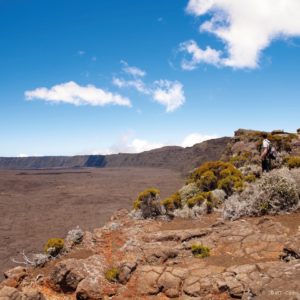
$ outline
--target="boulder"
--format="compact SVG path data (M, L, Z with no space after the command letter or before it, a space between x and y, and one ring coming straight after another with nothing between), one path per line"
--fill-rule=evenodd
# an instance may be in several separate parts
M16 288L5 286L0 291L0 300L46 300L46 299L42 293L36 290L32 290L24 292L22 292L16 289Z
M0 290L0 300L24 300L24 295L15 288L6 286Z
M25 297L25 299L23 300L46 300L45 296L40 292L35 290L31 290L33 291L27 291L24 293Z
M60 262L56 264L50 276L50 283L54 289L58 291L69 292L74 292L77 288L78 284L84 279L88 277L94 278L103 276L103 272L106 266L103 262L102 256L98 255L94 255L86 259L67 259Z
M147 266L143 266L139 271L137 284L138 290L141 295L155 295L159 293L160 291L160 287L157 281L162 273L164 268L160 266L152 266L154 267Z
M282 253L281 257L284 261L288 261L296 259L300 259L300 235L296 235L298 236L293 237L285 243L283 250L283 255Z
M20 266L18 266L14 268L9 270L4 273L4 277L10 281L10 282L14 282L16 283L16 287L27 275L27 272L25 268Z
M132 274L135 270L137 266L137 263L135 262L126 262L122 264L121 264L120 268L119 281L120 283L125 284L128 282Z
M98 277L96 278L88 277L80 282L77 287L76 292L76 299L79 300L99 300L103 299L103 294L101 288L102 284Z
M160 277L158 281L158 285L159 285L161 290L170 298L174 298L179 297L180 294L181 280L179 277L173 275L172 273L168 272L164 272Z

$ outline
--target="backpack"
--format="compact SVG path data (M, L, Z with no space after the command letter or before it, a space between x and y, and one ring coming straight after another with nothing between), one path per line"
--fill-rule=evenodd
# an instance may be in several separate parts
M276 159L278 155L277 154L276 148L271 144L271 141L269 144L268 151L267 155L269 159L275 160Z

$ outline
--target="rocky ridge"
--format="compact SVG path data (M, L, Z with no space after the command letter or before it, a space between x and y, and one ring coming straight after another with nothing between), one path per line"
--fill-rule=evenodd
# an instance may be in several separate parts
M184 173L206 161L218 159L222 154L227 144L230 140L229 136L202 142L191 147L184 148L175 146L164 147L135 154L124 153L108 155L94 155L72 156L24 157L20 158L16 157L0 157L0 169L31 169L80 168L97 167L95 168L124 167L146 167L165 168L180 171Z

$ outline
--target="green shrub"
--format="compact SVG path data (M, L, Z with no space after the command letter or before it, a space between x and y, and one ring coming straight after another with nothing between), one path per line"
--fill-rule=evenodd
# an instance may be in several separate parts
M205 171L201 176L199 181L198 182L198 186L200 186L203 191L210 191L215 189L217 185L217 178L214 173L213 171L209 170L207 171Z
M209 192L201 192L199 193L195 196L187 200L186 204L187 204L190 209L196 205L200 205L204 203L209 207L208 210L211 211L212 211L213 205L213 203L217 202L217 201L210 190Z
M45 252L53 256L57 256L62 249L63 249L64 245L64 239L58 238L49 238L47 242L44 247Z
M256 176L253 174L249 174L245 176L244 179L246 181L250 183L254 182L256 180Z
M193 254L195 257L204 258L210 256L210 248L205 246L201 244L194 244L191 246L191 250Z
M200 190L205 191L211 191L217 188L223 189L228 195L232 194L233 190L240 190L243 185L243 176L241 172L232 164L228 162L218 161L212 161L203 164L190 175L190 181L195 182L198 186Z
M247 160L248 162L251 155L251 153L249 152L245 152L245 153L231 157L230 162L232 164L236 167L241 167L246 164Z
M192 182L188 184L183 186L178 192L180 193L181 200L182 204L184 204L188 201L187 200L197 195L201 191L198 186L197 186L195 182Z
M291 169L296 168L300 168L300 156L292 156L287 159L287 164L290 170Z
M269 205L268 202L261 202L259 205L259 210L262 215L266 214L267 213L269 209Z
M155 198L160 194L160 191L157 189L153 188L149 188L139 194L137 198L134 202L134 209L139 209L140 207L141 202L146 198L150 197Z
M189 208L191 208L195 206L195 205L199 205L203 203L206 199L204 194L203 196L204 193L199 193L199 194L187 200L186 204L187 204Z
M110 282L118 282L120 273L120 270L118 268L114 267L107 269L104 274L106 279Z
M208 214L212 213L213 209L213 204L211 200L206 200L205 204L206 202L206 206L207 214Z
M166 210L171 211L173 210L181 207L181 197L179 192L177 192L175 193L169 197L161 201L161 203L165 208Z
M219 181L218 184L218 189L220 189L224 190L227 195L233 195L231 194L235 191L241 191L243 188L243 179L237 176L227 176Z

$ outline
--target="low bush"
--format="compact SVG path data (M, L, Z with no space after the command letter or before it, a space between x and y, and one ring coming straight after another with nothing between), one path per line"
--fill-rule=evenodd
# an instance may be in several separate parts
M250 185L240 194L234 194L225 201L224 214L224 218L231 219L236 219L242 216L259 216L265 214L276 214L297 209L299 205L299 188L297 185L292 173L286 168L275 170L267 174L264 174L261 179Z
M244 153L231 157L229 162L234 165L234 166L239 168L240 167L244 166L247 162L249 162L251 157L251 153L249 152L244 152Z
M162 200L161 204L164 206L167 211L173 211L175 209L181 208L181 197L179 192L177 192L175 193L169 197L163 200Z
M156 199L160 192L158 189L153 188L149 188L140 193L134 202L134 209L139 209L142 202L144 200L148 198L151 198Z
M293 139L297 138L297 135L293 134L289 133L291 134L278 135L274 135L270 134L269 133L268 138L274 147L275 145L276 150L280 152L284 151L286 152L290 152L292 148L291 144Z
M104 274L106 279L110 282L118 282L120 273L120 269L115 267L113 267L108 269L107 269Z
M202 191L199 188L194 181L184 186L178 191L180 195L182 204L184 204L188 201L187 200L193 197L198 194L198 193Z
M204 202L208 207L209 205L209 209L207 210L211 211L213 207L214 204L217 204L218 200L219 199L215 199L212 192L208 191L210 192L201 192L199 193L195 196L187 200L186 204L187 204L190 209L196 205L202 205Z
M228 162L218 161L212 161L203 164L190 175L189 181L195 183L201 191L211 191L217 188L222 189L230 196L235 190L240 190L243 186L243 176L241 172L232 164Z
M256 180L256 176L253 174L248 174L250 175L246 175L244 178L245 181L251 183L255 181Z
M207 214L209 214L213 212L213 205L212 201L207 199L205 203L206 205L206 210Z
M60 253L64 246L64 239L58 238L49 238L47 242L44 247L45 252L50 255L52 256L56 256Z
M204 193L200 193L195 196L187 200L186 204L187 204L189 208L191 208L195 206L196 205L200 205L205 202L206 198L204 194L203 196Z
M288 157L287 160L287 165L289 169L298 168L300 168L300 156L290 156L292 157Z
M194 244L192 245L191 246L191 250L194 256L200 258L204 258L210 256L210 248L201 244Z
M242 191L243 187L243 179L237 176L232 176L230 175L222 179L218 182L218 189L221 189L225 191L227 195L231 195L234 191Z

